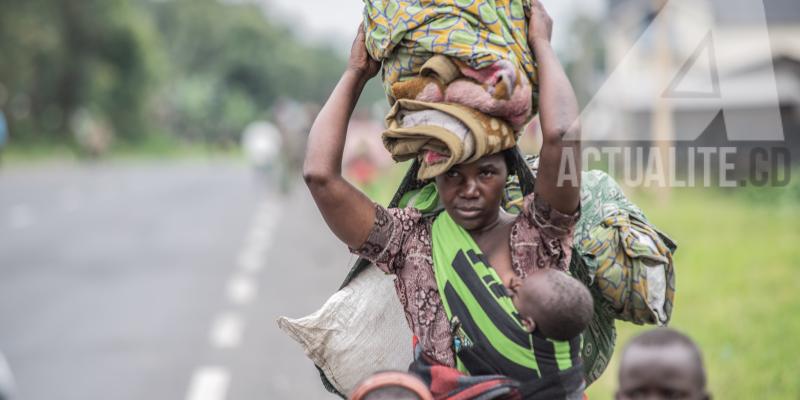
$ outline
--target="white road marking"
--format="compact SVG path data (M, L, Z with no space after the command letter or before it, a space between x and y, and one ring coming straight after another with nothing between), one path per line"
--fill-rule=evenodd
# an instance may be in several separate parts
M230 375L227 369L222 367L204 367L196 370L193 376L186 398L188 400L225 400L230 380Z
M28 227L32 225L35 219L33 211L31 207L26 204L20 204L11 208L9 215L9 225L14 229L23 229Z
M236 347L240 344L244 325L242 318L237 313L225 313L216 318L211 330L210 338L211 342L215 347L222 348L232 348Z
M257 286L252 277L265 263L266 255L273 238L273 234L280 212L280 207L273 202L262 204L257 211L249 232L237 257L237 266L238 270L227 284L226 293L229 300L234 306L242 306L252 301L257 296ZM192 379L186 400L225 400L230 380L230 374L228 370L222 367L204 367L196 370ZM210 341L214 347L226 349L238 347L242 339L244 328L244 321L240 314L235 312L228 312L218 316L213 322L210 333Z
M234 277L228 282L227 293L229 300L235 304L242 305L247 304L253 300L256 295L257 288L254 282L248 277L239 275Z
M253 224L237 259L238 266L244 271L250 273L256 273L264 264L266 252L271 244L273 238L273 234L279 215L279 207L274 204L266 203L260 207L256 213Z

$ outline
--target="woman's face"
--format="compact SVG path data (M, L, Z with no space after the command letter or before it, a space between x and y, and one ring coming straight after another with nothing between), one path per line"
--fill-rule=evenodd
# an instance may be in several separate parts
M446 172L436 177L436 183L439 194L446 210L457 224L469 231L478 230L491 224L498 218L500 205L503 198L503 191L508 174L507 167L502 153L486 156L473 163L456 165Z

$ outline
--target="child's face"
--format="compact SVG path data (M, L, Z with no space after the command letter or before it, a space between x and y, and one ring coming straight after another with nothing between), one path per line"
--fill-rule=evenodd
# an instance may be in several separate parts
M700 382L699 367L693 359L691 351L679 343L667 346L635 346L628 349L623 356L619 378L619 389L616 395L616 400L669 399L701 400L710 398Z
M519 313L522 320L523 325L528 332L533 332L536 327L534 320L534 316L536 313L535 306L537 305L537 301L534 296L537 290L548 290L547 286L539 284L544 281L540 274L532 273L523 280L516 277L512 277L509 288L511 292L512 302Z

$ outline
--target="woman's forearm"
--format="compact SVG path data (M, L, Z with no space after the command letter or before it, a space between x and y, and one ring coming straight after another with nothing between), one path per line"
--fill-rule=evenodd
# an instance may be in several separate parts
M535 192L557 210L566 213L573 213L580 205L580 173L581 169L579 109L574 90L552 48L548 39L532 39L532 47L538 63L540 97L539 102L539 112L543 138L540 155L539 172Z
M537 59L540 92L539 107L540 120L543 134L545 141L565 139L577 141L580 132L579 119L579 109L574 90L552 48L549 40L537 39L532 42L532 49Z
M350 118L368 77L363 74L348 68L342 76L332 93L315 120L309 134L303 170L305 180L322 180L340 176L343 150Z

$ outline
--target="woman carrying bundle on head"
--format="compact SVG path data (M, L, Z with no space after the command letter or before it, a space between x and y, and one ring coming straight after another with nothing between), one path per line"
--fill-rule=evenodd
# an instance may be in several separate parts
M552 21L538 1L366 1L366 24L358 30L347 69L311 128L303 175L323 217L335 235L358 254L374 262L379 269L397 276L396 289L415 340L415 360L410 369L428 384L435 398L582 398L585 385L580 360L581 332L591 318L591 298L584 287L575 288L566 272L569 266L574 225L580 214L580 174L578 105L572 88L550 44ZM405 184L419 190L411 208L386 208L376 204L341 177L341 159L349 119L365 83L380 71L382 63L384 81L392 107L382 139L396 160L415 159ZM531 174L516 146L516 139L537 108L543 136L535 189L531 191ZM508 175L517 174L525 196L520 214L513 216L500 208ZM568 168L561 171L562 157L569 157ZM558 271L559 275L538 273L544 270Z

